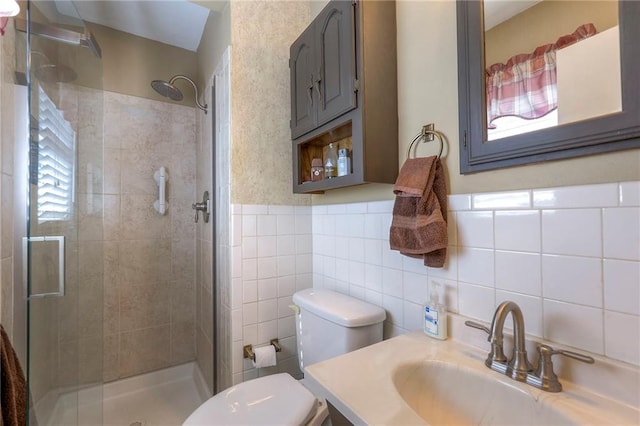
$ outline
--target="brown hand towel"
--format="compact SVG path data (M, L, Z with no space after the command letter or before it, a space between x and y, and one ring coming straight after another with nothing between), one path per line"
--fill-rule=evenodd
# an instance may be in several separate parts
M412 257L423 258L426 266L435 267L443 267L446 258L447 236L447 198L443 172L440 160L436 156L408 159L404 164L394 187L394 192L396 196L390 233L390 249L399 250L402 254Z
M27 394L26 381L17 356L3 327L0 324L0 358L1 356L0 369L1 382L0 393L1 406L0 415L0 426L24 426L26 423L26 406Z

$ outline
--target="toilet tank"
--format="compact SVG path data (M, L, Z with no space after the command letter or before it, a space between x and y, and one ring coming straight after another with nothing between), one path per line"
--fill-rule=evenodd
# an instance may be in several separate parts
M383 332L383 322L386 316L385 311L379 307L349 296L323 289L307 289L294 293L293 302L299 309L296 319L297 352L301 372L307 366L382 341Z

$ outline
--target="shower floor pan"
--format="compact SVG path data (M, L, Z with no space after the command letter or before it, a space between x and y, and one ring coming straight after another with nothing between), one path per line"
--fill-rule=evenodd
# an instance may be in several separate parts
M100 394L99 388L82 390L78 393L77 400L75 395L62 395L58 398L49 421L40 423L52 426L75 424L83 425L126 426L178 426L203 402L207 399L206 391L198 383L199 372L193 362L178 366L108 383L102 387L102 417L98 401Z

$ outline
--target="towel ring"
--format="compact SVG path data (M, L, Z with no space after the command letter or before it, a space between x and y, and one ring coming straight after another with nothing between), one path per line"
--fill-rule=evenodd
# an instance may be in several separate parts
M427 135L431 134L437 137L440 143L440 150L438 154L437 158L440 159L443 149L444 145L443 141L442 136L439 132L430 130L424 130L418 134L413 140L410 144L407 151L407 159L410 159L411 150L414 144L420 140L421 138L425 138ZM416 148L417 150L417 145Z

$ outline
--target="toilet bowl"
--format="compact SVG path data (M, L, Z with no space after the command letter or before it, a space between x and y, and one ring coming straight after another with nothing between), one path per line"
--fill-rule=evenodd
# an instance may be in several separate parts
M219 425L301 425L316 426L321 425L329 415L325 400L317 397L300 382L287 373L279 373L250 380L231 387L217 394L205 402L188 417L183 426ZM386 316L383 309L352 297L322 289L308 289L294 293L293 300L296 307L296 334L297 352L300 370L304 372L304 367L378 342L382 340L382 324Z
M188 426L219 425L298 425L320 426L328 414L326 402L318 399L292 376L286 373L280 373L251 380L231 387L209 399L190 415L183 425Z

